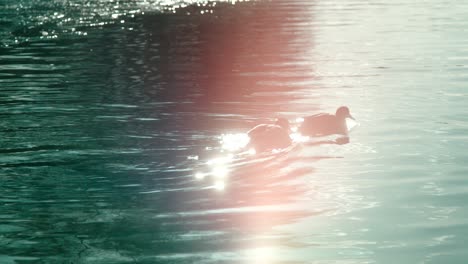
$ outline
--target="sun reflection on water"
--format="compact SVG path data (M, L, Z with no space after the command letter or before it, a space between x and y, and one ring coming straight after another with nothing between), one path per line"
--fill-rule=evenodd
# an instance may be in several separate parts
M219 191L221 191L225 189L225 182L220 180L218 181L216 181L213 186L213 188Z
M220 141L222 149L228 151L232 152L239 151L245 148L249 142L249 136L245 133L238 133L236 134L225 134L221 135L221 141Z
M230 221L229 225L238 225L243 230L249 229L253 235L242 241L242 248L238 256L242 263L256 263L261 264L275 263L284 256L278 252L281 248L283 241L281 237L269 237L265 239L273 227L287 225L316 214L333 214L347 210L349 205L342 201L347 201L352 188L344 188L342 182L334 177L321 180L328 184L302 179L314 172L314 168L311 162L326 159L328 155L323 155L322 151L332 152L336 147L326 147L331 144L338 144L326 137L315 137L303 136L295 128L301 123L291 122L291 145L281 149L274 149L256 152L249 149L249 138L247 134L226 134L213 138L221 144L209 150L209 155L199 159L201 167L199 171L193 174L201 190L210 192L208 201L221 209L215 213L224 221ZM351 130L358 126L359 122L347 120L348 129ZM303 210L305 203L313 203L313 210ZM338 209L328 212L327 206L336 204ZM200 214L207 214L207 211L201 211ZM324 148L316 147L327 144Z
M248 260L249 258L250 263L257 264L263 264L272 263L275 258L275 252L274 248L270 247L255 247L257 248L250 249L247 254Z
M205 178L205 174L198 172L195 174L195 178L199 180L201 180Z
M358 127L360 124L356 121L352 119L347 118L346 121L346 125L349 132Z
M229 174L229 170L224 166L217 166L213 168L211 172L213 176L219 179L224 179Z
M215 158L208 160L206 163L209 172L196 172L194 176L198 181L204 180L208 175L212 179L213 185L209 187L220 191L225 189L225 183L226 179L229 175L230 170L229 167L232 162L235 156L231 153L224 156L219 156Z
M315 137L305 136L298 132L298 128L304 120L303 118L295 118L291 125L291 133L289 134L292 144L286 148L280 149L272 149L268 151L259 153L254 149L249 147L249 143L250 139L248 133L233 133L223 134L218 137L220 146L216 154L202 164L206 167L200 171L194 173L194 178L198 181L206 181L210 182L206 188L221 191L225 190L228 181L231 174L235 174L243 165L253 163L269 160L283 155L281 154L288 153L298 146L312 144L312 145L329 144L339 144L339 140L327 140L320 137ZM351 119L346 119L346 124L349 132L359 126L359 123ZM194 160L198 160L198 154L195 158L189 158Z
M256 154L255 150L246 148L249 142L249 138L247 134L243 133L232 133L228 134L224 134L220 136L220 144L221 148L220 155L210 159L205 163L208 172L195 172L194 178L200 181L209 177L212 182L211 188L220 191L224 190L226 186L226 182L231 170L231 167L235 165L235 160L244 158L247 156L252 156Z
M306 142L310 140L310 137L308 136L303 136L302 134L298 133L292 133L291 135L290 133L291 140L292 138L293 143L297 143Z

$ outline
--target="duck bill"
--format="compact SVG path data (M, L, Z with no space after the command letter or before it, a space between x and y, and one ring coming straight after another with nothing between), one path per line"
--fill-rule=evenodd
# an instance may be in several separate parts
M352 116L350 114L346 117L351 119L355 121L357 120Z

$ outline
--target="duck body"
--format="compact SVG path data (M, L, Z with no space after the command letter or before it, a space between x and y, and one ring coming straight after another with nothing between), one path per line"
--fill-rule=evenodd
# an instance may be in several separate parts
M311 116L305 117L303 122L299 128L299 132L304 135L311 136L323 136L335 134L347 135L348 132L345 120L339 120L335 115L327 114L318 114Z
M275 149L280 149L285 148L291 145L292 141L289 135L289 125L285 126L284 119L280 119L274 124L261 124L256 126L247 132L250 140L247 147L254 148L256 152L262 152ZM288 124L287 121L286 119L286 124Z
M335 116L332 114L322 113L315 115L305 117L303 122L300 126L298 130L301 134L308 136L323 136L337 134L348 136L348 130L346 122L346 118L355 119L350 115L348 107L341 107L337 109Z

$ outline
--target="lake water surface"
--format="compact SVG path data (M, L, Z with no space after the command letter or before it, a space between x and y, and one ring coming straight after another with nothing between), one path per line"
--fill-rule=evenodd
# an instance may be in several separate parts
M468 80L468 1L442 1L274 1L214 2L191 5L166 1L6 1L0 7L0 263L377 263L467 263L466 240L468 233L468 151L468 116L466 84ZM295 118L320 112L333 112L339 105L348 105L361 126L352 131L349 145L297 144L281 153L243 158L229 156L220 146L221 135L241 133L258 124L272 122L276 117Z

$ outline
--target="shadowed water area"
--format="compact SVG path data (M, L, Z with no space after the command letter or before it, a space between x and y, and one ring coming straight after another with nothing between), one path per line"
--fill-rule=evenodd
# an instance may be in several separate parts
M466 107L468 68L466 1L427 2L295 1L214 2L198 4L164 1L4 1L0 9L0 263L466 263L465 239L468 233L467 151L468 111ZM350 144L297 144L279 153L245 157L229 156L220 146L222 135L241 133L261 123L272 123L276 117L294 119L323 111L332 113L339 105L348 105L361 126L352 131Z

